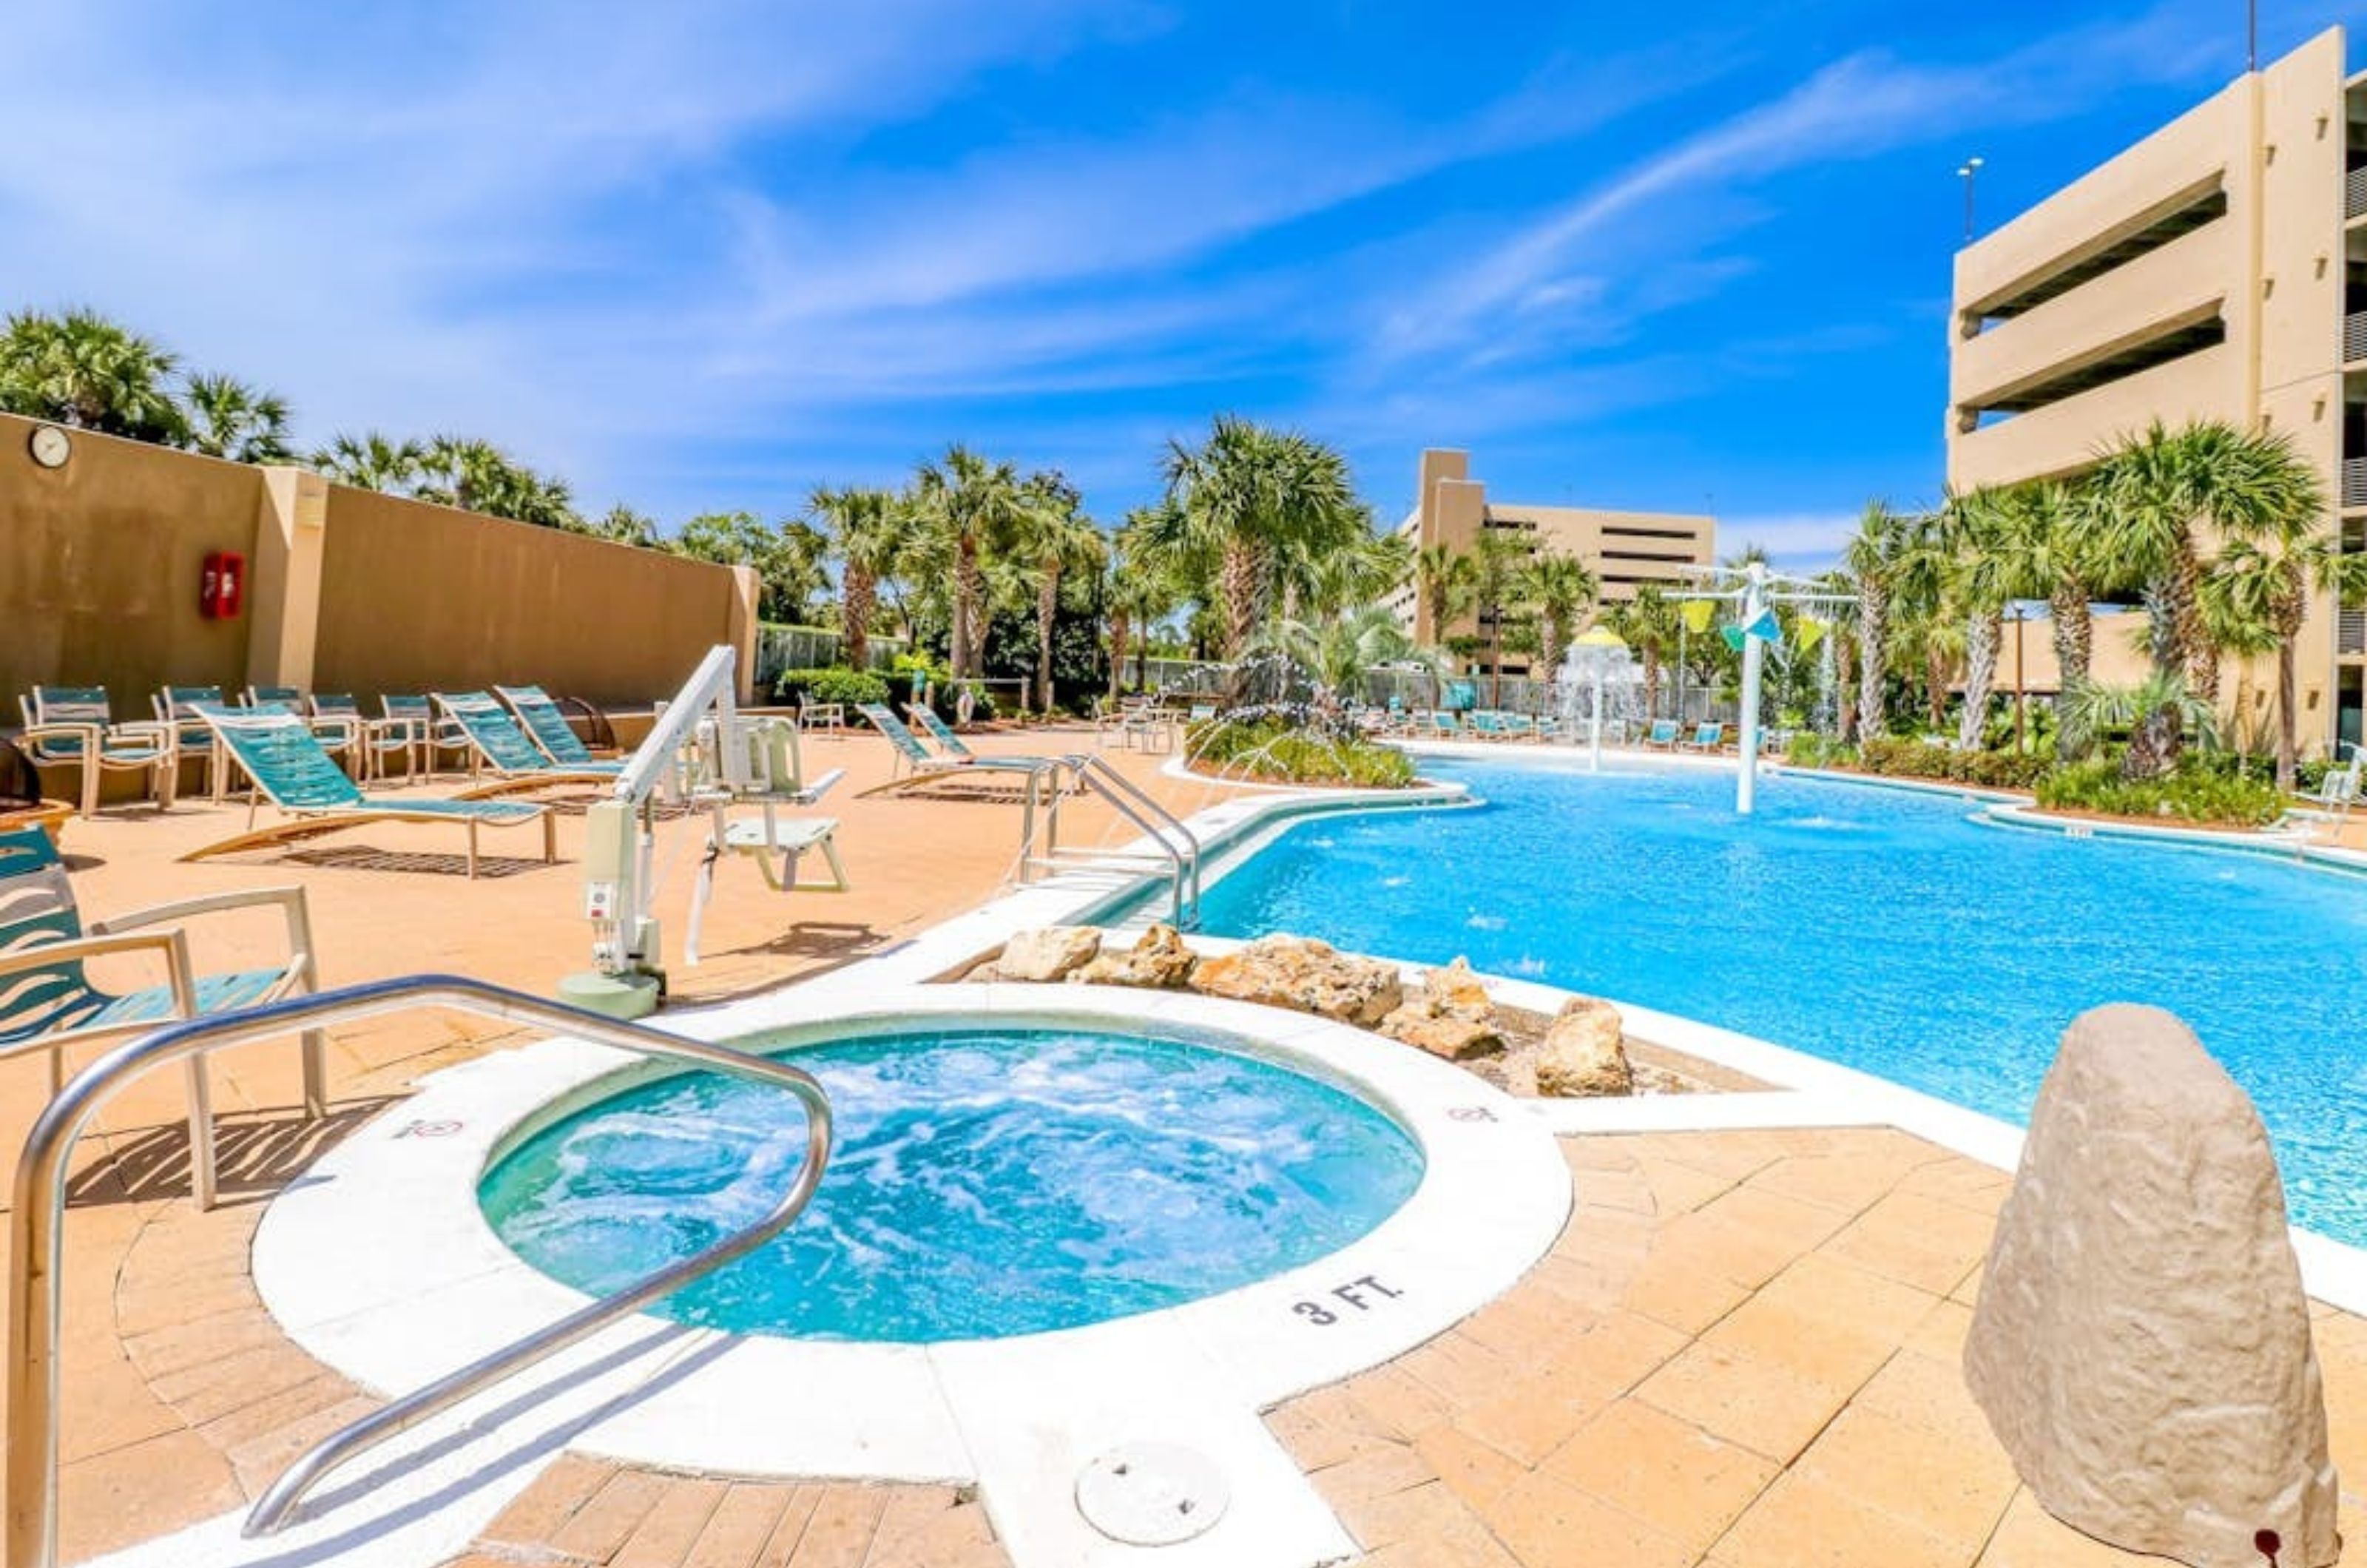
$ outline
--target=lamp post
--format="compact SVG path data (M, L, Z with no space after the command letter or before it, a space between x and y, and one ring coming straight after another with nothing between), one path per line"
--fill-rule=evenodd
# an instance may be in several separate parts
M1964 240L1968 243L1974 239L1976 231L1976 215L1975 201L1977 175L1984 163L1982 158L1976 155L1968 158L1956 171L1963 182L1965 206L1964 212Z

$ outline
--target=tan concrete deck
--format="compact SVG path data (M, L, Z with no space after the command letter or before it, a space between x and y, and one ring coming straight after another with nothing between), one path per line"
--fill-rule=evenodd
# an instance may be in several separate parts
M1269 1421L1376 1563L1420 1568L1581 1563L2033 1567L2131 1562L2049 1520L2022 1492L1954 1367L2004 1177L1895 1132L1697 1133L1565 1140L1578 1206L1557 1251L1510 1295L1414 1354L1275 1410ZM399 1098L419 1073L504 1043L500 1036L446 1020L384 1020L336 1034L329 1124L298 1117L292 1052L263 1046L224 1059L217 1075L231 1200L209 1215L189 1206L177 1076L145 1084L111 1110L81 1161L67 1234L63 1529L69 1562L239 1506L303 1446L369 1407L369 1399L282 1337L251 1287L245 1255L265 1200L329 1139ZM169 856L232 829L244 814L190 806L160 819L130 813L68 829L78 887L91 913L226 887L301 881L311 891L329 983L446 967L540 991L585 960L573 865L520 865L470 884L446 858L419 872L364 869L347 840L390 855L449 857L453 840L428 828L370 829L313 846L312 864L174 863ZM1008 1562L976 1499L946 1488L686 1479L568 1458L497 1518L464 1562L752 1568L997 1568ZM854 773L832 799L857 893L779 900L731 867L709 930L710 964L675 976L690 996L731 996L874 951L993 893L1016 846L1016 808L939 798L853 799L888 771L883 744L855 738L815 743L811 763ZM2367 1325L2327 1310L2317 1322L2338 1462L2367 1475ZM0 1152L12 1156L46 1086L40 1064L0 1064ZM677 942L698 822L666 827L668 936ZM271 922L240 919L199 952L220 963L269 949ZM1154 777L1161 759L1110 753L1178 807L1197 808L1221 792ZM562 822L561 860L572 862L582 825ZM1087 809L1072 819L1089 840L1106 821Z

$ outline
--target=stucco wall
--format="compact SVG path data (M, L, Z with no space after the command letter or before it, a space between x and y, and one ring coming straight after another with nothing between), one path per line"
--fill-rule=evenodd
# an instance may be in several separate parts
M27 441L36 423L0 413L0 701L6 705L0 727L17 723L17 697L36 683L105 684L119 719L150 717L148 694L165 682L239 687L247 678L248 620L206 621L198 609L202 558L210 551L235 551L252 558L264 486L259 469L76 432L72 458L60 469L43 469L30 458Z
M528 682L598 703L644 706L673 693L710 647L724 642L741 649L743 687L754 647L755 574L327 483L297 468L260 468L74 431L72 460L55 471L39 468L27 452L33 422L0 414L0 729L16 724L15 697L36 683L107 685L119 719L149 716L149 694L164 684L289 683L317 691L352 691L374 709L378 694ZM250 565L246 604L236 620L206 621L198 609L202 558L215 550L240 552Z
M329 489L312 686L363 694L531 682L601 704L643 705L672 694L711 646L738 638L738 588L733 570L333 484Z

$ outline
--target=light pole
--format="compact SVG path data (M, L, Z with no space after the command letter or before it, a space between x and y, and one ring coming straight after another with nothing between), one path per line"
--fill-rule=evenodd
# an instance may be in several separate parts
M1963 182L1965 204L1964 214L1964 240L1968 243L1974 239L1976 231L1975 200L1977 175L1984 163L1982 158L1976 155L1968 158L1956 171Z

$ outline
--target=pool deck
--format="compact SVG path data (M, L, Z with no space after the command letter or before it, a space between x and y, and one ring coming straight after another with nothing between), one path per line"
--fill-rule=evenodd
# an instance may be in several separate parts
M2018 1485L1954 1370L2005 1175L1889 1127L1588 1133L1561 1138L1576 1208L1553 1254L1503 1297L1411 1354L1273 1409L1267 1422L1375 1564L1452 1568L1466 1564L1983 1564L2016 1568L2137 1561L2056 1525ZM408 1096L420 1075L520 1043L516 1034L413 1016L340 1030L333 1040L332 1121L309 1124L297 1115L293 1054L277 1045L233 1052L217 1065L228 1198L210 1214L189 1205L178 1081L162 1075L109 1107L76 1165L64 1283L63 1561L130 1547L238 1507L291 1456L375 1403L285 1337L255 1292L247 1258L265 1202L340 1136ZM192 804L159 819L134 811L68 827L65 849L87 914L231 887L304 883L329 984L440 968L540 991L583 963L587 935L575 912L580 818L561 820L560 866L504 862L474 884L453 874L450 838L425 828L375 828L330 840L304 864L177 863L172 856L235 829L244 812ZM969 1489L757 1477L688 1477L561 1454L493 1518L460 1562L743 1568L983 1568L1011 1561ZM853 799L888 773L885 745L861 737L815 742L810 761L851 772L822 809L840 818L855 894L777 899L727 866L709 928L710 963L674 979L694 998L738 997L880 953L994 894L1017 844L1015 808L941 798ZM2367 1477L2367 1322L2324 1306L2316 1321L2337 1464ZM28 1059L0 1070L0 1138L12 1155L43 1097L43 1069ZM1163 756L1104 753L1179 810L1206 807L1230 792L1160 774ZM668 934L676 936L699 820L665 825ZM198 952L216 965L270 951L270 922L237 918ZM1089 843L1114 829L1087 802L1071 836ZM1009 736L981 750L1043 750L1044 737ZM2367 1527L2346 1491L2345 1535ZM1072 729L1057 749L1091 747Z

